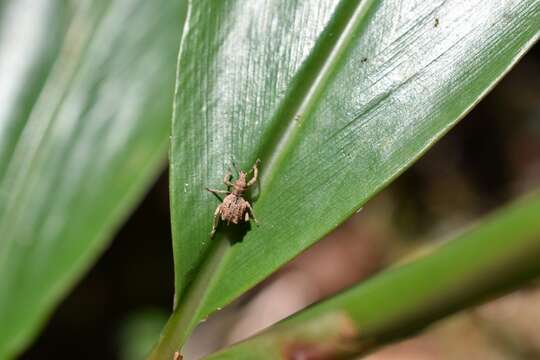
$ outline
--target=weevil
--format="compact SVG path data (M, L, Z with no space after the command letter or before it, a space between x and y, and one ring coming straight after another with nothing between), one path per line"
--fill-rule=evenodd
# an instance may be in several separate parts
M214 236L220 221L226 221L228 226L230 223L237 224L241 221L249 222L251 217L257 225L258 223L251 205L248 201L244 199L243 195L249 187L256 183L258 176L258 167L261 160L257 160L250 171L246 173L242 170L238 170L238 179L231 183L232 172L229 168L224 177L223 182L227 186L227 190L221 190L206 188L206 190L214 194L227 194L220 205L219 204L214 213L212 228L210 235L211 239ZM247 177L253 172L253 176L248 182Z

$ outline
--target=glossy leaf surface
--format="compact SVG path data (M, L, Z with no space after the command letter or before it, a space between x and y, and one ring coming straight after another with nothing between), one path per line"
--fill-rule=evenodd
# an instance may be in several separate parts
M164 164L170 124L177 52L185 11L182 1L162 0L154 1L112 0L108 1L15 0L1 2L0 15L0 160L0 359L10 358L22 349L66 292L103 250L111 236Z
M178 306L154 355L167 354L184 341L191 328L201 319L231 301L333 229L413 162L447 131L482 97L537 39L540 26L540 2L522 0L514 1L393 1L375 0L353 1L323 0L312 2L272 1L192 1L181 47L171 150L171 201ZM204 187L219 187L227 167L234 157L245 170L259 157L262 161L261 184L252 196L255 212L261 223L241 237L221 231L212 242L209 237L214 209L219 203Z
M540 193L537 192L501 210L424 256L409 263L389 269L363 283L303 311L266 330L261 334L213 355L208 359L258 359L301 358L303 354L309 354L315 358L355 358L390 342L413 334L442 317L513 288L540 276Z

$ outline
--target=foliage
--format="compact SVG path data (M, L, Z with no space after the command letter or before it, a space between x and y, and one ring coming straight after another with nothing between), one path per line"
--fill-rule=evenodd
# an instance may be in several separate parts
M66 292L102 251L117 227L129 213L164 162L168 137L177 48L184 10L181 2L165 0L153 1L112 0L72 2L57 0L33 2L13 0L3 4L0 14L0 54L2 90L0 120L0 248L0 359L10 358L22 349Z
M236 298L333 229L403 171L454 125L501 77L538 38L540 5L536 2L434 1L320 1L318 7L284 0L257 3L199 1L191 3L181 45L172 132L170 177L177 306L151 358L167 358L181 345L198 322ZM255 211L261 224L243 233L223 230L212 242L209 237L212 215L217 201L202 189L219 185L231 159L236 159L246 170L257 158L261 159L262 172L259 191L252 195Z

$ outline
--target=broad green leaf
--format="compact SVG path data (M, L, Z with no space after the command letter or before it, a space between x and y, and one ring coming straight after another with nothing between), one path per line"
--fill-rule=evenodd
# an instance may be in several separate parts
M360 1L321 0L308 2L284 0L266 1L202 1L192 1L181 45L171 149L171 200L176 279L177 306L153 355L157 358L165 358L182 343L197 322L237 297L333 229L400 173L446 132L485 94L537 39L540 26L540 2L524 0L510 1L455 0L421 1L364 0ZM209 237L213 213L218 202L204 187L219 187L224 173L233 157L247 170L258 157L262 160L262 177L253 202L260 224L241 237L221 231L213 241Z
M43 86L63 41L67 24L71 16L71 12L66 5L68 1L37 0L39 1L22 0L24 1L3 1L0 5L0 85L0 164L0 184L6 174L6 170L18 139L35 102ZM0 200L4 199L4 195L0 194ZM0 201L0 209L4 202Z
M62 297L102 251L114 231L127 215L164 163L169 132L178 45L185 15L185 2L175 0L110 0L88 1L36 0L3 1L0 11L0 103L0 258L0 359L12 358L25 346Z
M413 334L435 320L519 285L540 275L540 193L536 193L505 208L436 249L430 254L407 264L387 270L362 284L356 286L330 299L308 308L274 326L257 336L210 356L209 359L251 359L304 358L300 355L309 353L313 358L352 358L356 355L363 354L389 342Z

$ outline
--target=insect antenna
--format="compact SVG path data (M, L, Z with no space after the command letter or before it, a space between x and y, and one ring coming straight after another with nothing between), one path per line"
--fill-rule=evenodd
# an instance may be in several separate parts
M231 163L236 171L237 173L237 175L238 177L241 171L235 159L233 158L231 161Z

